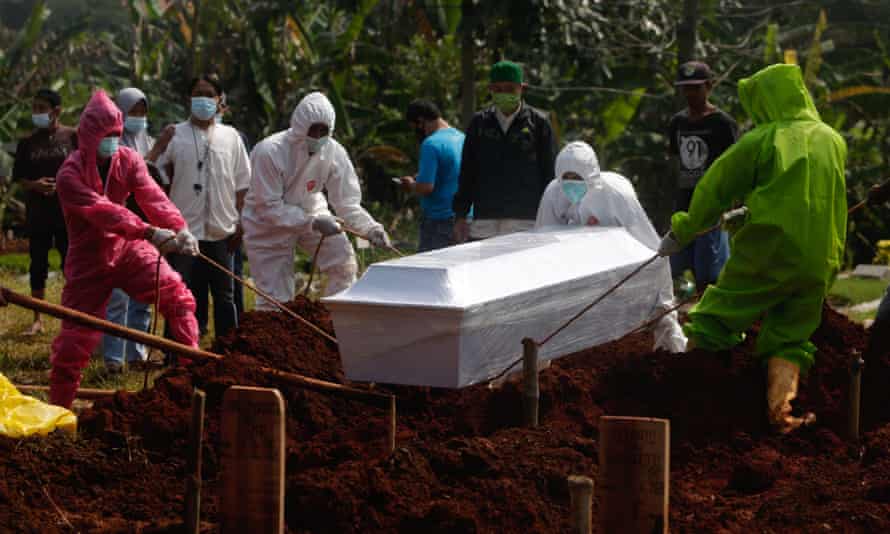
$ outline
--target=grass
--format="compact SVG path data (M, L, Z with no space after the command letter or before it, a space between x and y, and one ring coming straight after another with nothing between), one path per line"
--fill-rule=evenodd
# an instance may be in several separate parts
M829 293L829 299L830 303L836 306L849 306L882 298L884 292L888 285L888 281L864 278L852 278L837 279Z
M29 255L26 253L13 253L0 256L0 270L15 274L27 274L30 263ZM60 271L60 255L55 249L51 249L49 256L49 265L50 271Z
M876 310L869 310L867 311L851 311L847 313L847 317L851 320L858 323L862 323L867 320L873 320L876 314Z

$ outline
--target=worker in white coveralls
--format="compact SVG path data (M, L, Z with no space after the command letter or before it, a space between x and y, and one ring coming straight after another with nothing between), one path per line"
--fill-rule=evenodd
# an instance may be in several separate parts
M391 247L389 236L361 205L361 191L359 181L347 151L332 137L335 121L335 111L327 96L314 91L302 99L292 114L289 129L274 134L262 140L251 152L252 182L246 197L242 217L246 247L253 277L258 288L280 301L291 301L295 296L294 257L295 246L313 256L320 240L324 238L317 257L317 266L327 277L325 295L331 295L347 288L357 279L357 264L354 251L341 226L341 221L351 229L366 236L373 245L379 247ZM270 302L257 298L257 309L272 309ZM330 212L329 202L337 216Z
M537 212L536 227L560 225L587 225L616 226L625 228L631 236L655 253L661 241L640 203L630 182L619 174L601 171L596 154L591 146L583 142L572 142L562 149L555 161L555 176L544 192ZM679 324L676 312L671 312L658 321L654 327L655 347L676 353L685 352L687 340ZM672 306L674 297L668 260L659 259L659 276L662 280L658 305L653 313L661 313Z

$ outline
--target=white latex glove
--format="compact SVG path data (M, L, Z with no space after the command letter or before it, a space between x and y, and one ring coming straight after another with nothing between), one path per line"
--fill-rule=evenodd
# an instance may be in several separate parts
M179 254L190 256L197 256L199 252L199 245L197 240L187 229L183 229L177 234L175 239L176 251Z
M161 228L153 228L149 239L152 244L157 247L161 254L165 255L177 251L177 245L175 241L176 235L173 231Z
M368 239L373 246L380 248L388 248L392 246L391 241L388 235L383 228L377 228L368 233Z
M658 249L658 255L662 257L670 256L679 252L684 248L676 240L672 232L669 231L663 238Z
M334 216L330 215L319 215L314 217L311 228L326 237L340 233L342 230L341 226Z

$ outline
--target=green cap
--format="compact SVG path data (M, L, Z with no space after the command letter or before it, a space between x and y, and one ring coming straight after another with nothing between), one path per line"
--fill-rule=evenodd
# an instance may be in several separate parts
M523 76L521 67L516 63L509 61L500 61L493 65L490 72L490 82L494 83L499 82L511 82L519 84L523 83Z

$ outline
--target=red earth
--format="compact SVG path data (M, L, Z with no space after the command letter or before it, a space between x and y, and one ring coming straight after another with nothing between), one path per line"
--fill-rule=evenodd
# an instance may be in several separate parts
M856 445L845 440L848 370L855 351L863 350L867 333L828 308L813 341L819 348L817 364L803 383L797 409L816 412L818 423L791 436L774 436L765 423L764 368L752 358L750 342L729 353L716 354L697 351L682 356L650 351L651 337L637 335L560 359L541 374L541 428L520 429L521 395L515 383L494 391L479 385L459 391L409 387L377 387L398 396L397 451L386 454L386 420L383 411L354 401L280 384L256 371L259 364L343 383L337 348L280 313L254 312L246 314L239 329L217 343L214 350L229 355L225 361L201 362L168 371L150 391L119 394L98 402L80 420L81 438L75 442L62 437L0 442L0 530L22 532L138 532L172 532L178 529L183 507L184 463L192 387L207 392L207 417L205 425L203 518L207 532L216 530L219 473L219 411L224 390L234 384L278 387L287 401L286 488L286 524L289 532L570 532L567 477L578 473L597 479L598 425L602 414L662 417L671 419L671 482L670 527L673 532L890 532L890 356L867 363L863 381L864 438ZM330 332L332 325L325 309L302 298L290 306Z

